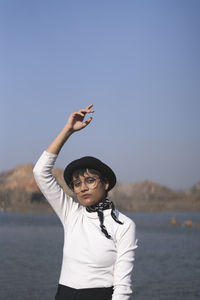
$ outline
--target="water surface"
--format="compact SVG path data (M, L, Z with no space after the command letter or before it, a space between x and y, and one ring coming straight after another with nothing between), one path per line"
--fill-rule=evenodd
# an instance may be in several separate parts
M186 219L191 219L193 222L200 223L200 213L179 213L125 213L135 221L137 228L138 248L136 251L136 257L133 275L134 291L134 300L191 300L200 299L200 286L199 282L200 274L200 228L188 228L183 225ZM59 277L62 259L63 235L63 230L59 219L54 215L38 215L0 212L0 299L13 300L54 300ZM168 223L174 215L180 222L180 226L170 226Z

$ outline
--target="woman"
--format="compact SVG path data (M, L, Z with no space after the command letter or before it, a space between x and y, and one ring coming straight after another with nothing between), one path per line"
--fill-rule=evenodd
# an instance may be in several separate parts
M92 118L90 117L84 122L85 115L93 113L92 104L85 108L71 114L65 126L59 134L42 155L35 166L33 171L37 183L42 192L53 208L63 224L64 230L64 239L63 258L61 272L55 300L70 300L74 299L79 300L129 300L132 294L131 281L131 277L134 259L134 251L137 247L135 237L135 226L134 222L123 214L114 209L114 205L111 201L107 199L107 194L114 186L116 182L116 178L114 172L105 164L96 158L87 156L72 162L65 168L64 175L65 182L72 190L80 203L75 202L72 197L67 195L56 181L51 172L57 157L62 147L71 135L75 132L81 130L90 124Z

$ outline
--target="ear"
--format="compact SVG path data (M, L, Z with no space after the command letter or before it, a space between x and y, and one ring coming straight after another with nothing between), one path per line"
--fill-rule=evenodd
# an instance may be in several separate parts
M105 187L106 192L107 191L109 187L109 183L107 182L106 181L104 185Z

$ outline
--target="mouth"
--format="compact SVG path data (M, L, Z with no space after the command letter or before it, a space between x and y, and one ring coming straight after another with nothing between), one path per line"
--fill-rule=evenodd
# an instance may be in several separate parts
M90 194L85 194L81 196L83 197L81 198L84 198L85 199L90 197Z

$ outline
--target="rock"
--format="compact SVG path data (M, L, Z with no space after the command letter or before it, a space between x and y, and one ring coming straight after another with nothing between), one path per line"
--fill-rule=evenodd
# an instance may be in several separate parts
M187 227L193 227L194 225L194 224L191 220L187 219L186 221L185 219L184 225Z
M180 222L175 218L177 217L172 217L171 221L169 221L169 224L172 225L180 225Z

